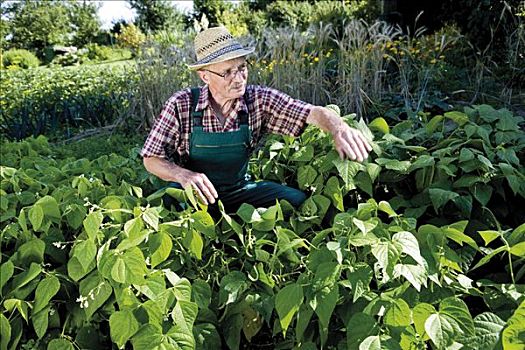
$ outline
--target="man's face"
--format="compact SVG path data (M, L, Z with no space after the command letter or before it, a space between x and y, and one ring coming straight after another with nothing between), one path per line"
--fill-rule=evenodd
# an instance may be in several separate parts
M204 82L208 84L213 96L229 99L235 99L244 95L246 87L248 71L247 70L247 63L245 58L241 57L222 62L209 65L199 71L199 75Z

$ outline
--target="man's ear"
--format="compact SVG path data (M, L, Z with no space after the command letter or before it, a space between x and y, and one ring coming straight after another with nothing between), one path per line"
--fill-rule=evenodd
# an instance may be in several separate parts
M208 74L204 71L201 70L197 71L197 72L201 80L206 84L207 84L209 83L209 79Z

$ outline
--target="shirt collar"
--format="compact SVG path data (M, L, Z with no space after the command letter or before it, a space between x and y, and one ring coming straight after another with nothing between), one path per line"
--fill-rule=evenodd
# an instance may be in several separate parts
M209 100L210 93L209 92L209 87L207 84L202 87L201 88L199 99L196 109L198 111L202 111L209 107L210 107ZM246 102L244 98L239 98L234 102L233 106L233 110L238 113L240 110L244 111L248 114L248 108L246 104Z

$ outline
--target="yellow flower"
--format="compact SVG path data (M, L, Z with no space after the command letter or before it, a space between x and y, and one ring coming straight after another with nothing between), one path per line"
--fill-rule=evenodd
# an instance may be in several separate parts
M319 60L318 56L317 58L316 56L314 59L314 62L318 62Z
M432 59L430 62L432 64L434 64L438 61L436 59Z

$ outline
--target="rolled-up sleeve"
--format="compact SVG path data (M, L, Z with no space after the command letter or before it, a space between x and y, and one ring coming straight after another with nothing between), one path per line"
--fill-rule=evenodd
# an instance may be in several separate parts
M314 105L295 99L284 93L271 88L265 87L263 91L263 107L266 113L268 113L269 117L265 126L267 132L297 137L302 133L306 125L307 118Z
M174 148L179 143L180 135L180 122L178 119L176 104L173 98L166 102L163 109L157 118L140 153L141 157L151 157L168 158L166 152L166 148Z

